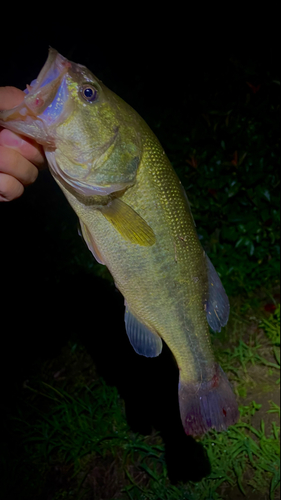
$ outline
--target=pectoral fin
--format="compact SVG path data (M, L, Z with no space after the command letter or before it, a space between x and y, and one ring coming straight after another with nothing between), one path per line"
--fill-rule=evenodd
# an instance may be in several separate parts
M162 339L156 334L152 332L133 315L129 310L126 304L125 315L124 319L125 321L126 331L131 344L136 352L141 355L148 357L156 357L161 353L162 349Z
M219 277L215 269L208 256L206 256L208 276L208 298L206 302L206 314L209 325L212 329L212 330L220 332L222 326L225 326L228 320L230 308L229 301L223 286Z
M110 204L99 209L106 219L110 222L126 241L143 246L152 246L156 241L154 233L152 229L140 215L128 205L120 199L116 198Z

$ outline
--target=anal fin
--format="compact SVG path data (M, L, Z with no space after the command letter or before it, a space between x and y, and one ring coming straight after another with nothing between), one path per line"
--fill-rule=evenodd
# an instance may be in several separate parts
M136 352L141 355L148 357L156 357L161 353L162 349L162 339L156 334L152 332L143 324L131 313L126 304L125 315L124 319L125 323L126 331L131 344Z

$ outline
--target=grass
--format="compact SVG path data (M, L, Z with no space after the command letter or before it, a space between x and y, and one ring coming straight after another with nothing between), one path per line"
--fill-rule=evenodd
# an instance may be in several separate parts
M263 409L263 405L251 400L245 405L240 397L240 421L225 432L210 431L201 441L210 465L210 473L199 482L171 483L166 458L165 440L156 432L146 436L132 431L127 422L124 404L116 388L106 384L102 378L90 376L95 380L89 385L84 385L84 377L69 390L64 390L65 381L49 383L36 378L25 386L21 408L17 415L12 415L14 449L6 449L7 456L13 459L13 471L7 465L3 459L2 465L6 480L2 485L2 498L20 498L24 500L43 497L32 496L39 491L44 492L56 467L66 479L66 486L56 488L53 498L57 500L74 498L80 500L89 498L131 500L218 500L231 497L231 491L238 491L245 495L261 492L271 500L276 499L280 477L279 427L273 418L275 414L280 415L280 407L272 401L266 413L271 419L266 426L262 417L258 429L252 422ZM251 367L259 366L266 370L270 367L275 377L279 367L277 363L272 363L258 352L266 346L268 355L274 346L265 337L258 345L248 345L241 340L235 347L221 350L225 369L234 374L233 384L238 395L241 391L236 380L246 379ZM73 343L67 349L71 364L75 363L77 355L83 353L83 347ZM266 334L274 329L276 315L272 315L260 324L266 325ZM107 477L106 485L95 485L97 471ZM16 485L12 479L16 474L18 479ZM18 457L12 456L16 449ZM112 490L112 497L107 495Z
M243 368L245 374L247 370L247 364L250 363L253 365L260 364L274 368L279 368L279 365L271 362L262 357L257 351L263 346L259 345L251 345L251 339L250 341L250 345L245 343L244 341L240 339L238 345L232 350L228 349L224 351L226 358L224 364L223 362L225 368L232 371L237 373L234 364L237 359Z
M265 318L261 321L260 325L264 330L268 338L270 339L274 346L280 346L280 305L279 303L275 311L270 317L269 319L265 319ZM280 360L279 363L280 365Z
M252 487L254 491L260 492L265 489L270 479L270 493L269 497L273 498L274 491L278 485L280 465L279 462L279 430L274 423L271 434L266 436L263 420L260 430L255 429L252 425L241 422L230 428L228 432L221 434L215 433L211 437L205 438L203 442L207 449L212 465L212 474L206 479L202 481L207 483L206 488L210 493L210 498L220 498L218 488L223 482L227 482L233 486L237 484L242 492L246 495L246 493L243 477L246 471L247 467L251 469L252 479L247 481L247 485ZM247 418L251 415L251 409L248 414L246 409L242 406L239 411ZM201 495L206 495L203 488Z

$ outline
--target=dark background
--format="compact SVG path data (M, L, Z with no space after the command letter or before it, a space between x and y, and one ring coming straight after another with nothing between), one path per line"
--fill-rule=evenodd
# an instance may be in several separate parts
M28 6L15 21L12 11L5 16L5 27L0 49L1 74L0 85L12 85L23 89L36 77L46 60L49 44L70 60L85 65L108 86L139 112L156 133L169 156L169 139L171 131L180 130L182 135L189 135L196 117L204 112L204 105L219 95L222 101L231 97L233 79L238 82L235 91L236 103L244 99L247 75L253 85L262 85L279 74L278 30L275 26L276 12L260 12L252 5L250 14L246 17L245 10L214 13L181 11L171 4L164 17L151 18L150 10L135 4L133 12L111 13L111 6L78 5L70 18L68 8L63 14L44 6L34 10ZM0 312L2 387L2 402L4 409L17 404L17 395L24 381L33 374L44 360L57 354L68 338L77 335L86 345L99 324L99 338L95 339L96 362L101 368L102 375L114 383L114 374L118 373L119 380L129 373L133 380L144 361L134 356L124 334L122 298L115 290L111 282L103 279L107 272L95 265L77 231L77 219L48 172L43 171L33 186L28 187L20 200L0 204ZM237 77L242 67L247 70L242 78ZM175 369L171 378L176 384L177 373Z
M35 10L32 14L25 8L16 17L11 8L6 11L4 32L0 48L1 73L0 85L13 85L23 89L37 76L46 59L49 45L55 48L66 57L87 66L114 91L137 110L154 130L169 153L168 134L179 126L182 134L189 134L194 116L203 111L202 102L207 102L219 92L223 99L240 67L248 68L248 75L254 67L252 85L262 84L269 75L277 74L279 61L277 40L278 32L274 26L275 12L258 12L254 7L248 17L244 12L215 13L181 12L171 6L164 16L162 12L153 17L148 9L137 12L112 12L110 8L77 6L77 12L71 15L47 8L43 15ZM106 281L95 285L93 279L92 259L76 232L76 217L46 170L40 174L38 181L26 190L20 200L0 204L1 323L2 365L5 374L9 372L7 388L11 379L26 376L32 359L37 356L59 348L75 325L81 329L82 312L98 300L97 312L106 302L106 311L112 310L108 300L100 299L103 287L113 289ZM245 79L239 83L236 97L244 92ZM93 321L100 321L98 314Z
M17 16L9 5L3 20L3 34L0 50L1 71L0 85L13 85L23 89L37 76L46 59L49 45L55 48L66 57L87 66L114 91L137 110L157 134L169 156L169 134L178 128L182 135L189 134L196 116L204 111L204 104L219 94L221 99L228 99L232 81L236 78L240 68L247 68L247 74L238 82L235 98L239 100L245 90L245 77L250 77L253 85L261 84L279 73L278 32L275 26L276 13L264 10L260 12L253 6L251 12L239 11L219 12L193 11L190 6L185 13L172 6L165 13L157 11L155 17L145 8L130 12L117 9L113 12L110 6L77 6L75 13L58 11L49 7L43 13L35 10L31 12L25 8ZM79 285L79 294L73 283L63 286L64 281L80 280L82 274L91 271L91 258L76 233L76 218L46 170L34 185L28 188L21 199L0 206L1 319L0 323L3 361L8 361L12 345L13 372L29 362L30 350L37 346L44 351L52 345L51 338L55 334L57 344L68 330L67 321L73 321L73 311L78 322L81 316L78 302L86 296L99 294L98 287L90 286L90 292Z

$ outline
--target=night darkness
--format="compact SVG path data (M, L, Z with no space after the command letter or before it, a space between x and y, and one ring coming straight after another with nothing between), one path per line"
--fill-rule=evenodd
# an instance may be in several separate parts
M27 188L21 198L13 202L0 204L1 322L1 366L2 370L1 413L5 421L5 415L16 410L22 398L22 384L39 373L42 365L60 355L61 350L69 341L81 343L91 357L99 375L109 384L115 385L125 402L127 419L134 432L150 433L153 426L162 433L166 447L166 458L171 480L199 480L211 471L202 446L184 435L180 423L177 404L177 369L169 352L165 348L163 356L153 361L141 358L134 353L126 338L123 321L123 299L111 283L91 266L91 257L77 230L77 218L47 170L40 173L35 184ZM17 23L0 47L0 86L11 85L22 89L37 76L47 57L48 47L52 46L68 59L85 65L112 90L137 110L155 132L169 155L169 131L173 129L189 134L193 118L204 111L202 103L212 99L217 92L226 95L217 87L231 80L231 73L237 65L256 68L253 85L264 84L268 74L277 76L278 58L274 30L271 39L265 36L260 21L250 32L246 20L237 29L227 23L205 28L196 21L196 27L181 27L178 31L175 20L171 31L167 18L164 26L155 31L151 22L146 26L131 21L128 28L113 23L109 28L104 20L91 30L85 29L76 19L74 28L64 22L49 30L47 18L42 26L23 29L23 21ZM55 498L53 493L33 497L42 500ZM238 101L242 90L236 89ZM184 122L184 112L188 115Z

